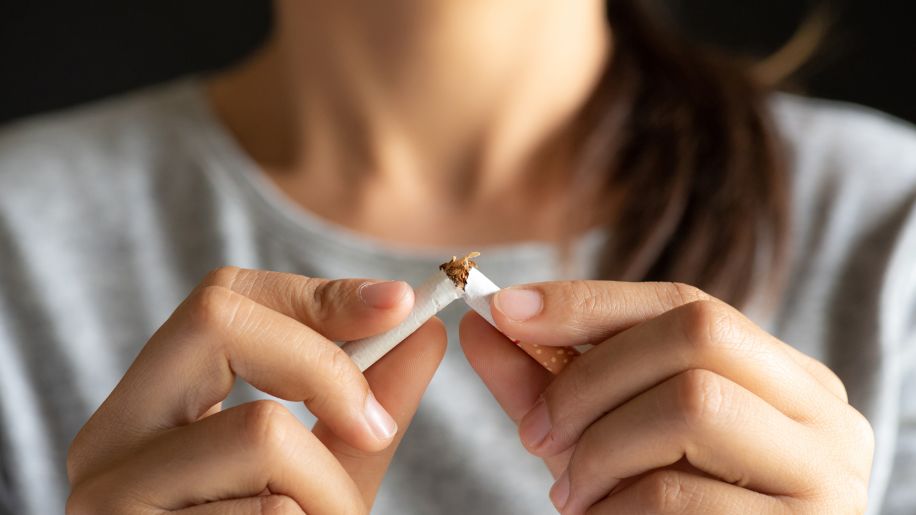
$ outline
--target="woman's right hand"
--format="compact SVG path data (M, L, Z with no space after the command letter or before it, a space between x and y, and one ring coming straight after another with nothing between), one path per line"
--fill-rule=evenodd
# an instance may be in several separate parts
M406 283L374 283L363 280L328 281L286 274L225 268L208 275L149 341L118 385L79 433L70 447L67 468L72 488L67 514L159 514L172 511L183 515L293 513L318 515L367 513L395 449L444 353L446 338L441 322L431 321L363 375L333 341L348 341L380 333L398 324L413 307L413 292ZM302 401L319 420L311 432L277 402L259 401L224 410L220 409L237 376L268 394L287 400Z

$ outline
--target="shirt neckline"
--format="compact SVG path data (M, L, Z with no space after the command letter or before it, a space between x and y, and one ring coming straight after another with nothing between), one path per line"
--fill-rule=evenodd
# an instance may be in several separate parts
M325 249L321 254L326 257L328 250L364 259L388 261L427 263L442 261L443 257L465 253L471 250L480 251L488 264L515 264L527 260L558 259L559 251L556 244L539 241L525 241L477 246L473 249L454 246L415 246L393 243L361 233L322 218L289 198L261 172L256 164L228 131L212 109L204 89L203 77L190 77L186 82L189 110L193 124L189 137L207 151L203 153L204 164L233 185L233 190L244 196L261 218L259 228L267 231L306 252L314 248L317 241ZM595 255L608 238L604 229L593 229L578 239L574 244L573 255Z

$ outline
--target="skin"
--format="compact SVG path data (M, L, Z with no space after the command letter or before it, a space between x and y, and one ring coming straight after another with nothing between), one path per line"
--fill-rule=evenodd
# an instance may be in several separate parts
M281 0L276 2L279 24L267 45L238 67L215 78L208 86L213 107L247 153L288 197L324 219L384 241L416 247L499 244L556 238L565 214L562 192L568 166L568 126L592 91L611 53L602 1L531 0L411 0L312 2Z
M561 282L523 286L496 294L492 308L499 332L472 312L461 323L461 343L469 360L509 416L518 424L520 439L529 452L544 459L557 480L549 495L562 514L730 514L740 506L744 512L771 514L864 513L874 442L872 430L865 418L849 405L843 384L827 367L763 331L737 310L689 286L673 284L634 284L607 282ZM505 337L547 346L586 345L591 348L554 378Z
M67 514L144 514L179 513L183 515L271 513L366 514L385 471L408 424L445 350L445 329L437 319L426 324L364 375L332 341L356 339L385 331L401 322L413 306L413 291L404 283L375 283L364 280L327 281L286 274L225 268L213 272L197 287L150 340L115 389L78 434L69 450L67 470L73 488L67 506ZM303 402L320 421L310 432L284 407L275 401L258 401L223 410L221 406L236 377L279 399ZM371 398L382 405L370 411Z
M570 122L585 102L614 50L600 0L553 0L409 0L312 2L277 0L277 28L265 46L240 65L213 77L206 86L213 111L269 180L294 202L337 225L392 243L431 247L555 240L562 230ZM873 445L869 424L848 404L842 384L827 368L767 334L734 309L688 286L599 282L537 284L506 291L495 298L493 312L502 334L540 345L589 345L594 348L554 378L473 313L462 320L461 343L472 365L519 428L521 444L544 461L558 481L549 494L562 513L734 513L736 509L765 514L863 513ZM399 440L445 350L442 323L431 321L363 375L332 342L374 335L398 324L412 307L413 295L408 285L355 279L338 281L228 268L210 273L151 338L125 376L72 443L67 466L72 487L68 514L367 513ZM303 402L320 422L308 430L280 404L263 400L224 410L220 407L237 378L277 398Z

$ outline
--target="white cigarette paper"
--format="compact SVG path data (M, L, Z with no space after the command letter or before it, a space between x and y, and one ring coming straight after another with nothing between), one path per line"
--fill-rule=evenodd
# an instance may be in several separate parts
M467 305L494 327L498 329L493 318L490 306L492 297L501 289L476 268L470 268L464 292L464 299ZM568 364L580 354L576 349L569 347L548 347L512 340L515 344L550 372L557 374L563 370Z
M454 257L416 289L414 308L405 321L396 327L384 333L371 337L346 343L341 346L362 372L366 370L417 330L425 323L454 301L463 297L467 305L492 325L496 327L490 308L491 298L501 289L476 268L476 263L470 261L480 253L472 253L460 260ZM550 372L557 374L579 354L575 349L567 347L547 347L515 341L517 345Z
M345 343L341 347L359 367L360 371L364 371L384 356L448 305L462 296L463 292L448 276L445 272L440 270L423 282L421 286L415 289L415 301L413 310L401 324L386 332L378 335Z
M464 298L467 305L493 326L496 327L490 308L491 298L501 289L476 268L472 268L469 272L468 278L464 292Z

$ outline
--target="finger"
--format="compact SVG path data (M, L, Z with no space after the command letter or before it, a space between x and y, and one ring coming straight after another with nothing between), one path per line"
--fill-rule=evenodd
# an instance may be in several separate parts
M269 308L293 318L310 327L330 340L339 341L350 341L381 333L397 325L409 314L413 306L414 292L407 283L398 281L383 282L361 279L328 280L312 278L286 273L242 269L235 267L224 267L211 272L201 284L200 289L210 286L218 286L237 292Z
M517 424L527 412L531 410L546 387L550 384L554 376L536 362L476 313L472 311L465 315L460 324L459 331L461 345L469 362L508 416ZM552 473L557 476L566 468L571 451L559 455L546 457L545 462Z
M637 324L680 306L694 301L711 299L708 295L693 287L674 283L629 283L602 281L570 281L541 283L503 289L494 296L492 303L492 313L498 329L511 339L540 345L567 346L597 343Z
M522 341L533 345L556 346L569 346L599 343L631 327L681 306L700 301L721 302L694 287L678 283L628 283L604 281L571 281L542 283L503 289L494 296L491 308L494 320L501 331L514 341ZM778 342L788 355L806 369L829 391L839 398L846 400L846 392L838 378L827 368L782 342Z
M305 513L292 498L281 495L267 495L240 499L212 502L172 512L175 515L305 515Z
M715 301L698 301L675 309L617 335L592 349L569 365L544 392L542 403L522 420L520 430L523 442L530 451L540 456L550 456L573 445L585 429L602 415L665 380L690 369L707 369L742 386L793 419L807 423L834 416L836 400L811 374L788 355L779 341L752 323L731 307Z
M585 513L589 515L614 515L618 514L641 515L663 515L668 514L691 515L732 515L736 513L750 513L776 515L796 513L786 506L786 501L732 485L713 479L673 470L665 470L651 473L644 476L627 488L616 492L589 508Z
M366 452L353 447L339 437L322 421L317 424L313 432L337 458L362 493L366 506L372 506L376 493L394 454L419 404L420 400L444 355L447 341L444 325L437 319L432 319L366 372L366 378L379 401L396 420L399 430L392 444L378 452Z
M848 394L844 384L834 372L824 364L817 360L803 353L790 345L780 342L777 345L791 357L795 362L820 383L821 386L844 403L848 403Z
M393 435L393 422L370 393L364 376L340 348L303 324L225 288L212 286L198 291L187 300L153 337L119 384L77 437L73 448L85 448L96 460L125 451L162 430L191 423L227 396L237 375L256 388L282 399L305 402L313 413L353 446L368 450L379 450L387 445ZM116 426L122 430L114 433L108 428Z
M318 514L360 514L366 511L359 490L331 453L290 413L277 402L257 401L226 410L184 427L165 432L126 460L77 486L79 498L104 499L104 503L118 503L120 498L142 494L142 503L163 510L176 510L213 501L254 497L264 491L292 498L304 512Z
M817 439L810 430L790 419L742 387L709 371L693 370L684 373L643 394L610 413L591 426L577 443L569 468L553 491L556 498L567 480L569 495L563 513L580 513L615 489L622 479L641 475L676 463L684 458L697 469L731 484L774 495L793 495L810 491L824 474L814 466L820 459L812 454L818 447Z
M476 313L470 311L462 320L459 327L460 342L469 362L506 413L516 424L530 410L554 377L547 371Z

